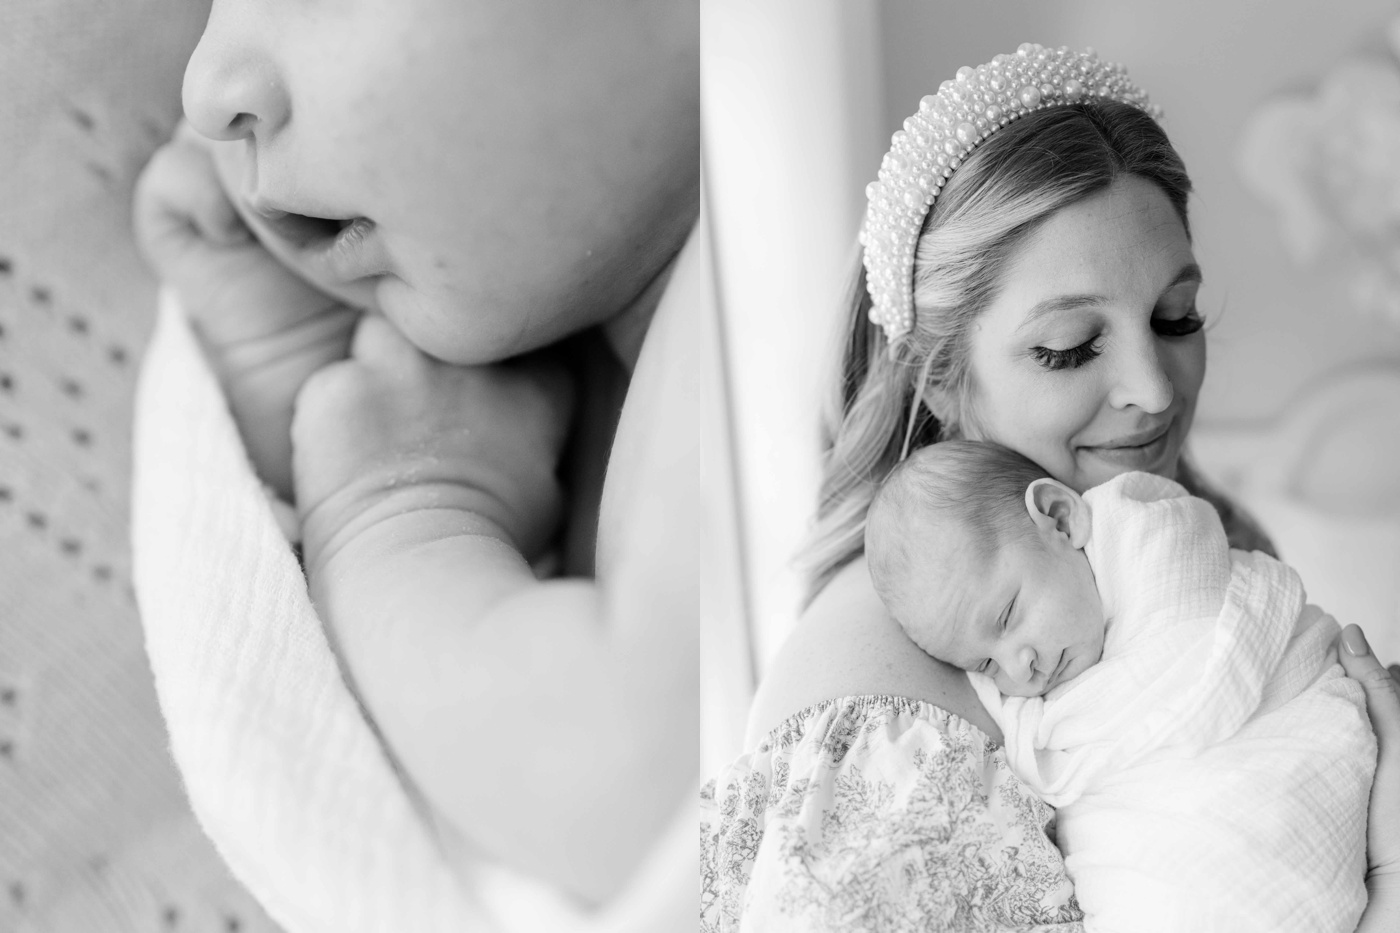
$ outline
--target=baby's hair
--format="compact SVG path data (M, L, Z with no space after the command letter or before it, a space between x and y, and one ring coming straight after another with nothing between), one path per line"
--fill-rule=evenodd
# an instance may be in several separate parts
M951 534L956 528L983 559L1007 542L1030 534L1034 526L1025 510L1025 491L1032 481L1049 476L1044 469L1023 455L994 443L951 439L920 448L893 469L880 486L871 505L867 521L866 546L869 571L877 593L889 604L892 591L928 556L920 553L931 526L943 525Z

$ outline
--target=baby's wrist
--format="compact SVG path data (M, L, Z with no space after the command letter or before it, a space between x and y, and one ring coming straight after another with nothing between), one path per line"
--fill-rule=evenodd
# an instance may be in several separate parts
M358 311L344 306L335 306L273 334L216 334L196 322L196 332L208 362L220 384L257 474L283 498L289 499L293 496L291 427L297 394L308 379L319 369L346 356Z
M443 481L400 484L390 479L363 480L324 498L301 512L303 545L308 575L314 576L336 560L357 558L368 546L381 558L388 550L405 551L448 538L469 536L494 539L513 549L520 550L510 530L511 516L499 501L486 492L461 483Z
M255 390L260 384L275 383L281 385L284 395L286 385L294 386L292 397L309 376L319 369L348 355L350 341L360 312L345 305L329 305L322 311L271 332L249 331L245 333L196 321L196 331L212 366L223 384Z

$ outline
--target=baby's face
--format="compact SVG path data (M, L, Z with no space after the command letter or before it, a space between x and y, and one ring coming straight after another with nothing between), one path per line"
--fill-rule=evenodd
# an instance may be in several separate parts
M1087 558L1067 541L1036 528L1031 536L1008 541L984 559L970 543L948 540L917 587L922 593L916 598L900 599L902 621L911 637L928 654L969 671L979 671L993 678L1003 695L1038 696L1067 681L1097 662L1102 654L1105 630L1102 605Z
M183 100L194 128L217 140L219 174L244 217L274 253L323 289L358 305L383 311L420 349L452 363L488 362L541 346L613 315L639 293L680 245L694 220L698 203L698 18L694 0L357 0L351 3L214 0L208 26L187 68Z

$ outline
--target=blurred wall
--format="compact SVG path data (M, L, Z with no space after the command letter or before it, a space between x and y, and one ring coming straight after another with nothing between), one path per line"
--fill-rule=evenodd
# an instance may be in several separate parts
M116 930L270 930L270 920L232 878L193 818L169 752L130 588L127 522L132 390L155 308L156 284L139 257L130 230L130 200L136 175L179 118L181 74L208 15L209 0L0 0L0 514L0 931L100 933Z

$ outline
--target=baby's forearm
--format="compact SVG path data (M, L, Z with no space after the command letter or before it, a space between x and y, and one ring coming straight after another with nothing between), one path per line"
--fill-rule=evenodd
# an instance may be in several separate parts
M335 535L308 537L308 566L313 596L357 692L401 765L436 812L480 849L592 901L608 896L636 865L694 778L698 683L678 691L677 684L698 679L693 618L678 621L665 600L641 601L653 614L650 625L627 625L619 616L638 611L634 600L610 600L605 583L586 580L537 581L487 501L469 489L426 487L387 495Z

